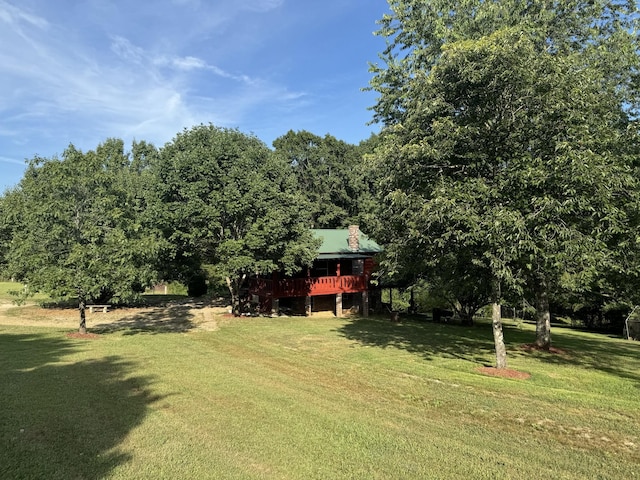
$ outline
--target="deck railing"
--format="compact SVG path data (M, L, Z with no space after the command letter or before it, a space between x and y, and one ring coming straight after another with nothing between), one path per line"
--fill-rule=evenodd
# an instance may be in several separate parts
M313 277L293 279L282 279L275 281L268 279L253 279L250 284L250 293L255 295L264 296L272 296L272 298L297 297L325 295L340 293L354 293L366 290L366 276L346 275L348 276L330 277Z

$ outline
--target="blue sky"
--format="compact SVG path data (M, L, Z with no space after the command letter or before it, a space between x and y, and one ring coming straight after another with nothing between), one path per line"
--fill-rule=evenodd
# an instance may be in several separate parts
M268 144L289 130L307 130L323 137L326 133L355 144L379 129L366 123L371 120L375 94L361 91L369 82L368 62L379 62L378 55L384 48L384 39L373 35L377 22L388 10L387 0L171 0L141 1L119 0L0 0L0 192L18 183L24 172L26 158L60 155L70 143L83 150L93 149L107 137L122 138L128 146L134 138L162 146L185 128L202 123L252 132Z

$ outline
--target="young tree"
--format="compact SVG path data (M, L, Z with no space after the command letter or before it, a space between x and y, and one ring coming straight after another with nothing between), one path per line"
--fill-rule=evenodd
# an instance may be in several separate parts
M26 285L28 293L39 291L47 293L56 300L78 299L80 318L79 332L86 333L85 305L98 299L119 301L132 298L155 280L155 259L163 246L159 233L145 225L132 186L135 175L131 170L129 156L124 152L122 141L111 139L100 145L95 150L83 153L71 144L60 159L35 158L31 160L24 177L9 198L13 216L11 220L13 234L7 257L9 274Z
M256 137L233 130L200 125L179 134L161 150L159 160L153 165L157 192L157 217L178 257L189 260L194 267L199 267L203 262L214 264L226 282L231 295L234 312L238 314L241 309L241 293L250 275L270 273L277 270L292 273L313 262L318 246L311 234L307 203L300 194L294 178L289 174L289 165L277 157Z
M373 67L372 88L380 93L374 117L387 125L378 154L385 176L381 183L386 216L395 220L388 239L392 251L419 247L433 263L473 250L475 263L488 272L484 281L494 284L494 300L499 300L501 290L517 290L535 295L538 315L536 343L546 349L551 344L548 297L549 287L585 289L602 268L615 268L613 250L637 248L628 235L637 217L638 195L631 160L638 144L633 114L638 104L636 74L638 65L637 40L632 30L634 3L474 1L451 6L449 2L438 1L389 1L394 14L384 17L380 33L391 40L383 55L387 68Z

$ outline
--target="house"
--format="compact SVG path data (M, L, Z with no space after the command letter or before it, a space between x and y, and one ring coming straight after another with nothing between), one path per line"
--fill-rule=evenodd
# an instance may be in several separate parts
M360 231L358 225L352 225L347 229L312 229L314 236L322 241L318 255L312 266L292 277L286 277L277 272L268 278L253 278L250 284L249 293L258 305L261 313L274 313L285 312L310 315L315 312L332 312L338 317L342 316L344 311L357 311L367 317L369 310L370 277L375 267L374 256L383 250L380 246Z

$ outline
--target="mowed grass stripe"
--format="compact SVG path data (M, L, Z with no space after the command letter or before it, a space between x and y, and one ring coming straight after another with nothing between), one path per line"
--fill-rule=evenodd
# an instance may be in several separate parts
M519 345L532 337L528 326L507 329L511 367L532 373L531 380L521 381L485 377L475 369L492 359L490 331L483 325L470 329L430 324L390 325L385 319L353 320L315 318L221 320L221 329L212 332L192 331L186 334L113 332L93 341L65 339L61 330L6 328L0 334L0 391L7 400L1 440L27 464L0 457L0 468L28 478L162 478L521 478L632 478L640 461L637 447L639 419L637 395L629 386L637 385L638 357L626 358L636 345L588 334L556 330L556 339L572 354L564 360L519 350ZM18 429L40 429L35 444L24 442ZM54 400L58 422L26 410L46 412ZM605 352L599 356L579 350L582 341ZM86 455L78 456L76 436L86 443ZM624 360L625 366L606 366ZM616 398L609 398L607 391L617 392Z

